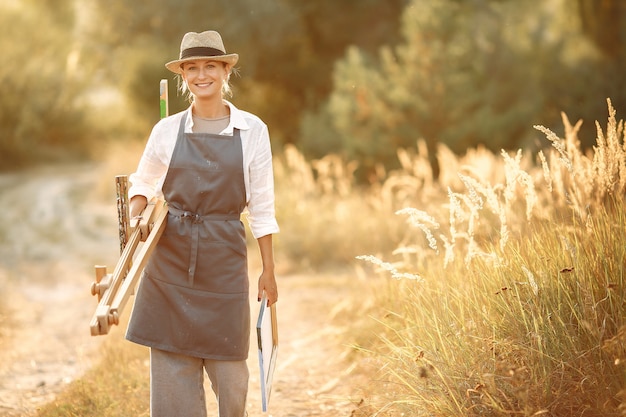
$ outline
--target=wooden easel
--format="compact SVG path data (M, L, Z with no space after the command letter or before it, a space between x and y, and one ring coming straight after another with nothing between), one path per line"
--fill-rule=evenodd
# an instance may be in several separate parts
M91 336L107 335L112 325L118 325L120 315L134 291L143 270L165 228L168 213L167 204L161 200L153 200L148 203L140 218L129 220L128 179L125 175L115 177L116 185L118 220L119 227L120 249L121 254L113 273L108 275L106 266L95 265L96 280L91 285L91 294L98 297L98 305L90 323ZM167 80L160 80L160 113L162 119L168 115Z

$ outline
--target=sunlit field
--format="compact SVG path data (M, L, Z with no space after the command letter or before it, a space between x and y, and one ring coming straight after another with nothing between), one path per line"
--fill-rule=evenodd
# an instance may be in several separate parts
M442 170L438 182L433 180L423 145L418 152L397 151L403 168L395 172L381 172L366 185L358 184L354 176L356 166L334 155L308 162L295 148L286 148L275 160L278 217L283 232L276 239L277 260L295 271L351 270L362 288L336 317L352 323L343 339L354 348L349 358L369 382L353 387L362 399L355 402L353 416L624 416L626 343L624 269L626 230L626 211L623 204L626 185L626 153L623 124L608 101L608 122L597 122L596 147L584 152L577 141L581 122L572 123L563 115L563 134L535 126L546 147L534 154L522 151L497 154L475 148L458 157L442 146L438 156ZM40 416L93 415L94 404L83 404L91 389L104 386L95 380L122 371L106 364L108 355L130 355L124 372L146 373L145 363L133 371L134 357L114 343L106 350L104 366L77 383L55 405L41 410ZM123 377L127 384L110 384L125 392L98 393L98 398L124 398L124 410L145 410L146 387L139 382L145 375ZM108 170L112 173L131 172L133 167L122 166L118 157ZM133 150L125 160L135 163L138 156Z
M372 387L359 415L394 416L503 416L507 415L596 416L623 415L626 348L624 275L626 212L623 205L626 180L626 156L623 121L617 122L609 101L609 119L605 129L597 123L597 146L584 154L578 145L577 132L581 123L571 125L564 115L565 138L538 125L549 147L535 155L520 153L495 156L476 153L463 160L442 161L446 171L434 204L413 205L396 213L407 220L407 233L393 256L386 259L363 257L399 280L385 286L371 307L361 313L360 323L372 322L354 346L358 353L372 360ZM415 194L432 193L425 187L414 187ZM404 176L415 177L408 168Z

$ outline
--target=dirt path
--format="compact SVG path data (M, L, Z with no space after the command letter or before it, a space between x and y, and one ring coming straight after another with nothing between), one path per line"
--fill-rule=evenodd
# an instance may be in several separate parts
M103 339L89 336L88 326L96 301L89 293L89 285L93 279L93 264L104 263L113 268L118 256L114 196L109 201L93 192L99 187L97 168L92 166L73 166L61 168L46 168L26 173L0 175L0 204L3 208L0 224L0 417L33 416L37 407L52 400L68 383L82 375L98 358L98 347ZM249 362L251 373L249 417L266 416L298 417L331 416L350 416L354 407L351 370L341 358L348 351L341 338L342 328L330 320L332 308L346 298L352 286L346 284L350 278L301 274L280 275L280 300L278 305L280 337L279 359L275 374L269 413L261 413L257 357L253 349Z
M335 305L347 294L337 288L336 277L301 275L290 275L283 278L280 287L280 301L277 305L279 333L280 337L277 366L275 372L273 390L271 396L269 415L285 417L313 417L350 416L354 406L355 399L351 397L356 388L351 373L352 369L345 364L342 358L347 351L341 340L342 329L328 320ZM259 392L258 359L251 354L249 361L251 376L249 417L262 417Z

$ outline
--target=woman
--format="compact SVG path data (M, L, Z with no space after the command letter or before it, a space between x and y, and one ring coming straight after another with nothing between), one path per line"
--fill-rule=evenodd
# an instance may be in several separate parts
M206 409L203 385L204 369L208 375L217 399L220 417L244 417L249 375L246 363L249 348L250 322L245 231L239 215L247 208L250 228L259 245L263 268L258 281L258 300L265 291L270 306L278 298L271 235L279 231L274 212L274 193L271 151L267 126L256 116L238 109L222 97L229 92L229 76L238 59L238 54L227 54L220 35L213 30L200 33L191 32L184 35L181 43L179 59L167 63L166 67L181 77L181 91L189 93L191 104L187 110L163 119L154 126L136 172L129 177L132 185L129 191L131 217L139 216L152 196L163 197L168 204L167 226L144 272L137 294L126 336L128 340L151 347L151 417L206 416Z

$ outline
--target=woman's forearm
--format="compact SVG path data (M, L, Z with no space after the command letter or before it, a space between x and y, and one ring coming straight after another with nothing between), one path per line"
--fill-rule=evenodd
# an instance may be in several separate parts
M273 274L274 268L274 260L273 249L272 234L268 234L257 239L259 247L263 268L264 271L272 272Z
M262 261L263 269L259 278L258 287L258 300L260 301L265 291L268 301L268 306L274 304L278 299L278 292L274 269L274 261L273 250L272 235L268 234L257 239L260 251Z

